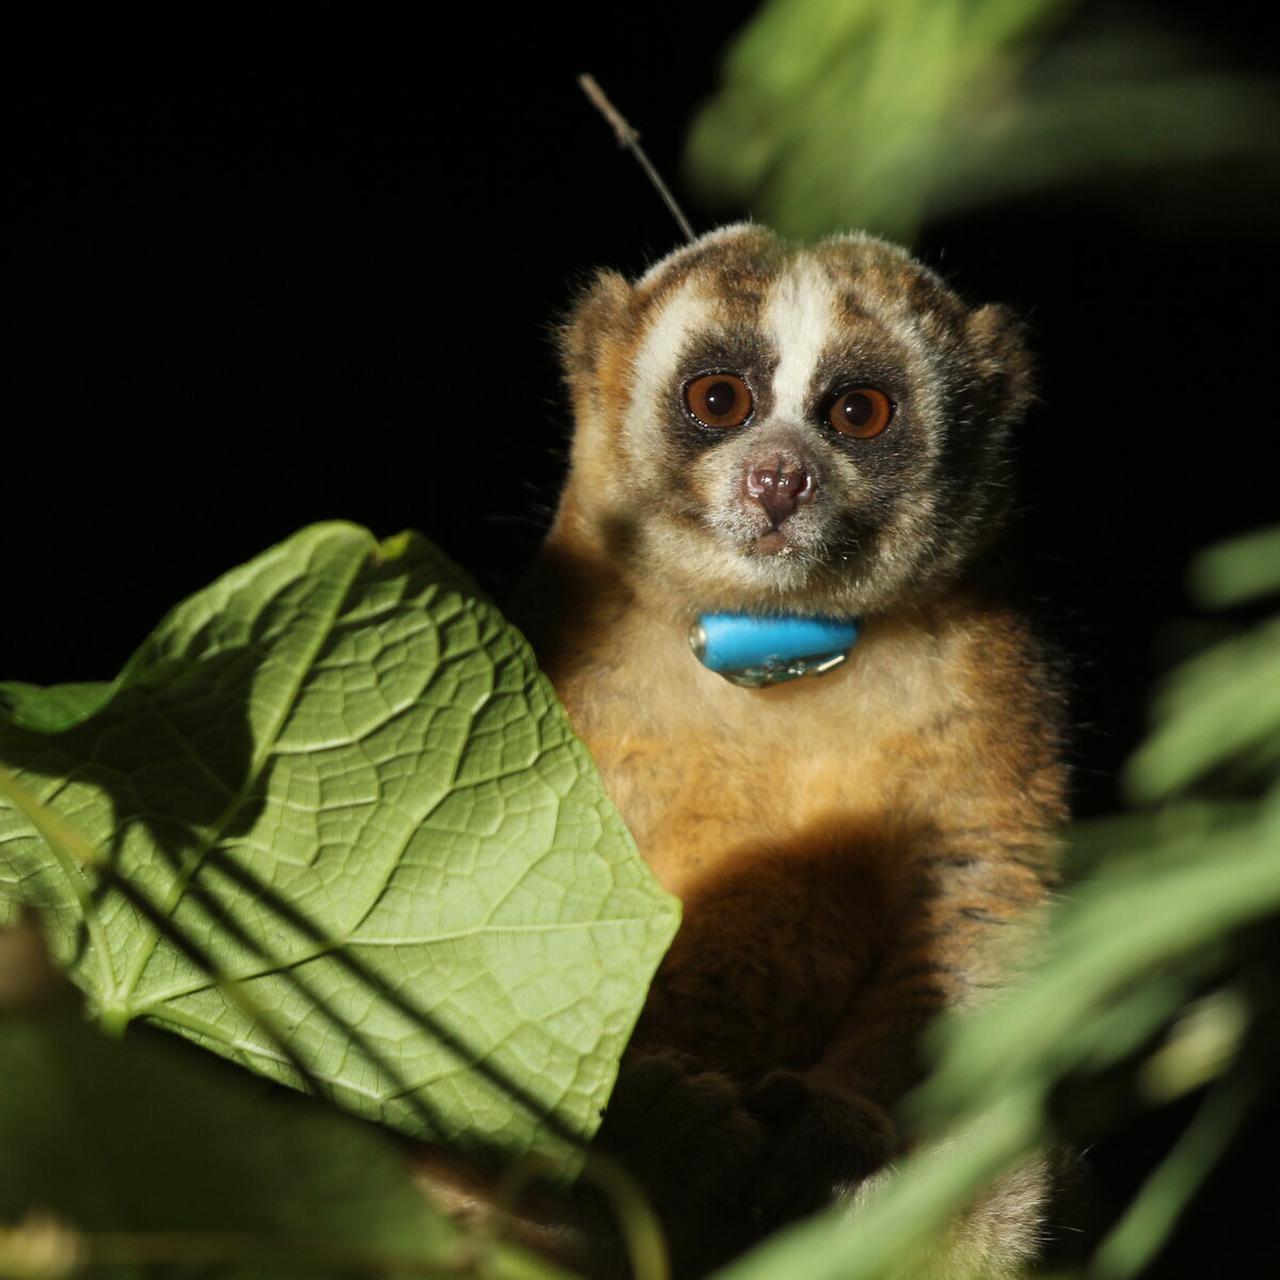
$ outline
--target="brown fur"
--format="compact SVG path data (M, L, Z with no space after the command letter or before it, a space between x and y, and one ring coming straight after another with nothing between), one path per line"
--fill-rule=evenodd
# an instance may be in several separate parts
M633 1041L632 1063L673 1051L689 1089L711 1077L722 1082L724 1126L737 1126L736 1169L724 1250L692 1246L710 1211L679 1193L668 1200L696 1221L671 1224L689 1272L747 1242L755 1225L822 1200L789 1201L770 1160L794 1177L806 1132L866 1149L825 1192L838 1195L903 1147L884 1114L919 1076L919 1032L940 1009L976 1003L1007 977L1053 881L1053 832L1064 818L1058 693L1021 618L966 585L966 570L995 535L1005 506L1006 434L1029 400L1029 366L1015 323L999 308L970 309L899 249L862 237L835 238L806 253L753 226L726 230L672 256L634 286L612 273L601 274L565 329L562 351L578 424L561 511L523 594L522 621L650 867L684 903L684 925L658 975ZM892 379L901 408L878 455L821 436L820 419L775 421L769 382L780 359L759 319L771 286L798 262L831 289L837 331L816 375ZM831 675L758 690L734 687L693 660L685 636L692 616L714 607L864 613L867 629L846 664ZM679 378L661 391L658 406L637 403L638 362L653 326L691 287L706 301L710 327L676 345L692 367L722 347L727 368L754 361L759 411L738 440L714 441L683 457L668 442ZM794 563L747 565L756 548L722 532L757 515L731 494L750 432L807 450L827 504L866 505L852 542L822 524ZM995 1276L1034 1251L1039 1180L1025 1171L956 1226L955 1255ZM634 1161L660 1194L673 1173L653 1152L653 1119L636 1113L648 1154Z

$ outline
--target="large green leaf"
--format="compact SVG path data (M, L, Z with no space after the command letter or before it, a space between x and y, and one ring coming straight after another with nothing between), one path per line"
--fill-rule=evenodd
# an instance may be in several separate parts
M47 913L57 954L87 995L91 1012L110 1028L144 1017L282 1081L299 1084L299 1065L346 1106L413 1132L560 1154L593 1131L651 976L677 925L678 905L654 884L524 640L453 565L415 534L378 544L366 530L338 523L309 527L175 608L110 686L0 686L0 758L18 784L0 792L0 904L26 902ZM97 873L76 862L77 848L96 847L108 866ZM210 965L242 984L243 1000L205 971ZM283 1031L296 1061L263 1029Z

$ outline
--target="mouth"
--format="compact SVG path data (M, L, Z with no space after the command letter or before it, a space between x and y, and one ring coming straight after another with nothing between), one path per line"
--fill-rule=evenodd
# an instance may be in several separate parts
M736 561L753 563L762 569L769 564L793 566L802 562L808 563L821 553L825 532L824 524L811 518L786 520L776 525L758 512L733 511L718 519L708 522L708 530L724 552Z
M749 548L749 554L769 556L791 554L794 550L793 544L784 529L772 529L764 534L757 537Z

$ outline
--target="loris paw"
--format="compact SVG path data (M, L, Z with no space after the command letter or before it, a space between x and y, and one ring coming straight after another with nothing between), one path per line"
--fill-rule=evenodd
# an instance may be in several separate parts
M884 1164L895 1150L896 1128L885 1112L873 1101L857 1094L838 1095L812 1087L796 1072L780 1071L770 1074L747 1098L747 1106L767 1127L774 1142L746 1193L752 1211L763 1226L771 1227L815 1211L830 1204Z
M706 1070L692 1056L675 1052L627 1055L596 1139L598 1146L617 1155L660 1206L674 1207L685 1213L702 1204L739 1204L766 1147L765 1126L745 1108L741 1089L722 1073Z

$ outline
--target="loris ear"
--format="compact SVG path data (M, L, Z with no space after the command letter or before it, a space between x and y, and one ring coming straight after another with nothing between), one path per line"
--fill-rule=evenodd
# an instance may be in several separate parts
M966 331L974 353L977 371L999 416L1007 420L1020 417L1035 397L1033 364L1025 340L1025 326L1012 310L1000 305L986 305L971 313L966 324Z
M609 336L617 337L620 330L625 326L631 287L622 275L610 270L601 270L577 300L559 334L559 347L565 375L571 384L577 384L593 375L598 367L602 343Z

